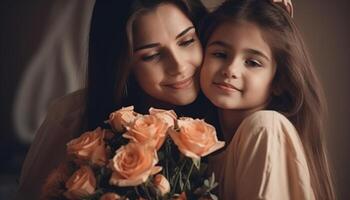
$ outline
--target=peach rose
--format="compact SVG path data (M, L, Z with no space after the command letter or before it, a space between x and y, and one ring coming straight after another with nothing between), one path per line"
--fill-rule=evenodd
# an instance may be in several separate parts
M107 153L104 138L107 132L99 127L94 130L95 131L87 132L83 134L78 138L74 139L67 143L67 151L68 155L73 155L79 161L88 161L99 166L102 166L106 164L108 160L107 159Z
M133 122L137 117L142 116L134 111L134 107L132 106L127 106L129 107L124 107L110 114L108 122L115 131L121 132L125 130L125 126L126 126Z
M153 183L158 190L160 191L161 195L162 196L168 193L169 191L170 193L170 185L168 181L163 175L159 174L158 174L154 177L153 182Z
M138 118L129 126L127 126L127 132L123 134L123 137L127 138L134 142L142 144L148 144L153 147L154 147L158 150L162 145L167 135L168 125L167 123L158 117L157 117L153 115L145 115L143 116Z
M197 160L201 157L205 156L221 148L225 145L226 142L218 141L216 134L215 128L209 124L208 124L202 120L189 118L182 118L177 121L179 129L177 130L170 130L169 133L174 142L178 147L181 152L186 156Z
M99 200L119 200L122 198L117 194L113 193L109 192L110 193L105 193L105 194L101 196Z
M63 195L69 199L78 199L85 196L93 194L95 192L96 184L96 180L93 172L91 168L87 166L83 166L73 174L68 180L65 185L67 189L67 191Z
M116 154L110 162L110 167L112 170L112 175L109 181L110 185L123 186L135 186L145 182L149 177L149 176L157 173L163 168L155 166L158 161L157 153L154 148L136 143L130 143L126 145L119 148L116 152Z
M177 117L176 113L172 110L167 110L152 108L150 108L149 111L150 115L153 115L161 119L168 124L168 127L173 127L175 122L177 118Z

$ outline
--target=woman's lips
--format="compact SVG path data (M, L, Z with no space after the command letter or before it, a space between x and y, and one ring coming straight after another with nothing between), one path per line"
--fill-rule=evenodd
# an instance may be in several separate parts
M193 81L193 77L194 76L190 77L181 81L176 82L169 84L164 85L168 87L169 87L173 89L183 89L189 87L191 84L192 86Z
M222 82L214 82L213 84L220 89L228 92L233 92L242 91L240 90L234 86L228 83Z

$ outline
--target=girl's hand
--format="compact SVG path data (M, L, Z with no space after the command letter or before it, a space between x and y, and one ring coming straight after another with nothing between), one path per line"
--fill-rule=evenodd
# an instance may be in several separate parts
M276 3L280 5L285 9L287 10L291 17L293 17L293 6L291 0L269 0L273 3Z

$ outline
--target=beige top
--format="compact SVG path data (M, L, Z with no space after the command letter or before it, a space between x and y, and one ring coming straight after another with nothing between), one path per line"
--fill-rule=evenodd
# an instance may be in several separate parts
M275 111L258 111L248 117L241 123L232 140L227 146L225 150L209 157L209 169L215 172L216 178L219 183L218 189L219 199L230 200L254 200L258 199L275 200L311 200L315 199L310 180L310 175L303 147L301 141L295 128L287 118Z
M22 167L21 175L19 183L19 189L15 199L20 200L38 200L40 195L41 189L48 175L65 157L66 143L73 138L73 134L78 134L76 133L82 129L82 117L84 105L84 93L82 89L59 99L50 107L45 120L39 129L31 146Z

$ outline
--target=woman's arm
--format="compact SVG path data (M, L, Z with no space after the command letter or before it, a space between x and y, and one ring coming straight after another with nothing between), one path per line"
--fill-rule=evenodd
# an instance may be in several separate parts
M293 8L292 1L290 0L271 0L271 2L279 4L285 9L287 10L291 17L293 17L293 11L294 13Z
M15 199L20 200L35 200L39 199L40 193L49 173L54 169L65 159L66 153L66 144L73 136L76 132L81 130L82 120L82 108L81 95L77 93L74 93L57 101L50 108L46 118L36 134L35 138L27 154L22 168L17 195Z

